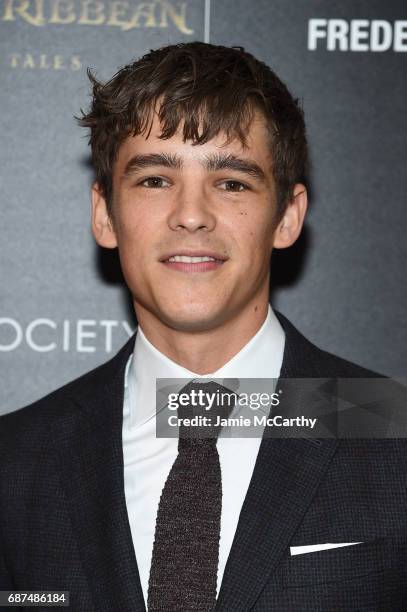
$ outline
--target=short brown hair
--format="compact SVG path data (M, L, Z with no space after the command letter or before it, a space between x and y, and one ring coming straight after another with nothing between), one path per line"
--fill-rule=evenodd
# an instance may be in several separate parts
M162 128L161 138L165 139L173 136L183 120L183 141L190 140L195 144L203 144L221 132L225 133L228 141L236 137L245 145L245 135L256 109L263 113L269 130L273 165L273 175L277 185L278 211L280 217L292 197L295 183L304 181L307 168L307 146L303 113L297 99L293 98L285 85L268 66L240 47L228 47L200 42L191 42L172 45L152 50L141 58L123 67L106 83L99 82L89 68L88 74L94 92L90 110L77 119L81 126L90 128L90 141L95 177L111 211L112 193L112 170L120 146L128 135L149 134L156 102L160 102L159 117Z

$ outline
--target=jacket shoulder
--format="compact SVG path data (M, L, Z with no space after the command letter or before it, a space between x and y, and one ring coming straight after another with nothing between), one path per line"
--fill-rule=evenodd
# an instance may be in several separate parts
M347 360L341 357L324 350L315 347L319 352L319 357L324 362L326 369L332 372L332 376L347 378L383 378L384 375Z
M49 434L49 427L60 416L80 409L80 398L86 399L99 392L101 388L113 383L116 377L121 375L134 347L134 336L126 344L113 358L30 404L14 411L0 416L0 449L5 447L8 439L16 440L17 436L24 438L26 436L32 438L34 431L39 445Z
M285 332L286 338L283 366L286 376L293 377L299 377L306 376L318 378L382 378L383 375L366 368L320 348L306 338L282 313L275 311L277 317Z

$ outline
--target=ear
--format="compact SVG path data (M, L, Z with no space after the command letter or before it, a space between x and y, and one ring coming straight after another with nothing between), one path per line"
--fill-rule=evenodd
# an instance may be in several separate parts
M92 232L97 243L104 248L115 248L117 245L117 241L111 216L109 214L106 201L97 183L94 183L92 187Z
M298 182L294 187L292 200L288 204L285 212L275 231L273 246L275 248L286 248L294 244L301 232L303 225L308 203L307 196L306 186Z

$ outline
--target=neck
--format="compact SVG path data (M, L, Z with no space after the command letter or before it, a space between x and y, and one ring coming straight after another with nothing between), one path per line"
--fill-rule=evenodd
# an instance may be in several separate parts
M265 321L268 311L268 301L263 300L260 304L258 299L255 304L248 304L246 308L227 320L210 329L191 331L185 331L173 328L162 321L139 305L135 305L136 314L139 325L149 342L170 359L187 369L199 375L209 374L218 370L243 348L257 332Z

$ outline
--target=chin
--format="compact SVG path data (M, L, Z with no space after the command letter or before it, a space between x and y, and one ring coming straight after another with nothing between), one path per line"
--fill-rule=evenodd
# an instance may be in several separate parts
M208 309L208 304L198 305L185 308L185 305L177 307L172 306L170 310L166 309L161 312L160 317L168 326L177 331L194 332L206 331L216 327L220 322L221 316L218 308L214 309Z

